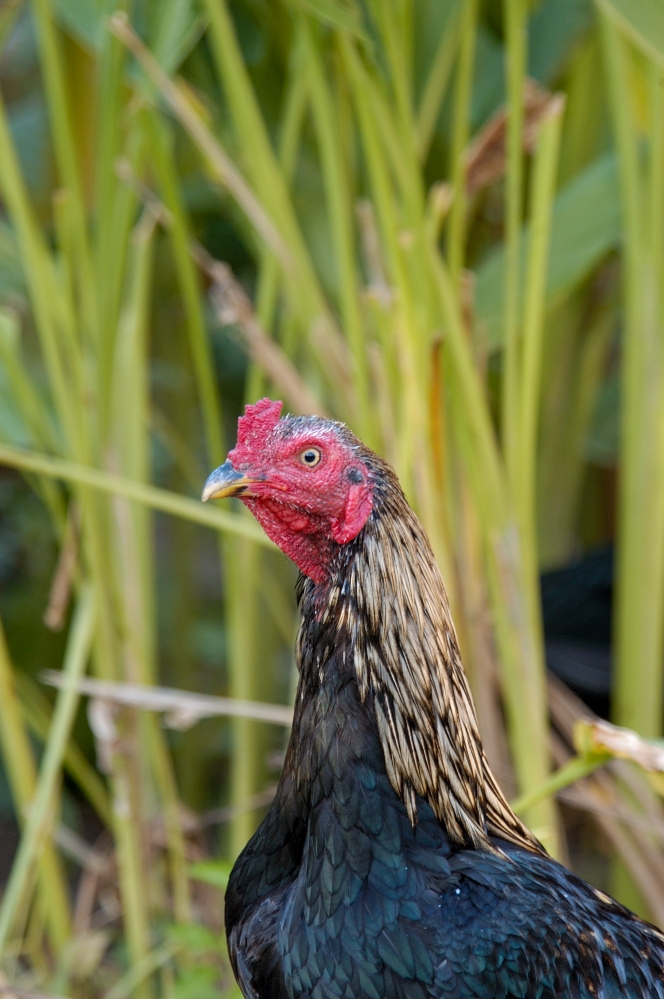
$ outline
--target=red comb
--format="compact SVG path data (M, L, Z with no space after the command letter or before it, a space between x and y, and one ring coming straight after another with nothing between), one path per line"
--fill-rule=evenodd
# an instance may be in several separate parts
M245 415L238 419L238 435L236 447L229 454L229 459L236 462L249 459L252 455L253 448L257 445L262 445L279 421L283 405L281 401L274 401L264 398L245 407Z

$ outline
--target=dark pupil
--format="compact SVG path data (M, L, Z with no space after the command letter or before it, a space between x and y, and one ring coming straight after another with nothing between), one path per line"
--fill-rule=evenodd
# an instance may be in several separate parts
M310 464L316 462L317 455L315 451L311 450L305 452L304 457L305 462Z

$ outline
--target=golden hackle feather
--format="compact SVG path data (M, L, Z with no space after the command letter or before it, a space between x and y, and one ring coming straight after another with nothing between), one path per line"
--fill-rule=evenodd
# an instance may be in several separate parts
M511 809L491 772L482 747L473 702L461 660L445 587L423 528L412 511L391 468L370 452L364 456L376 480L375 507L350 560L344 586L332 586L326 602L325 617L336 621L339 629L352 636L352 660L362 701L373 706L390 782L404 801L411 821L416 822L416 794L426 799L454 842L492 850L491 835L542 853L544 849Z

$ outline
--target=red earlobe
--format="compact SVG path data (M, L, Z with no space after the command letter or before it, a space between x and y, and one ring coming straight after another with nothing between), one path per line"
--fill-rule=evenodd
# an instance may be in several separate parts
M342 518L336 518L331 521L331 535L338 544L343 545L354 539L361 531L369 517L372 507L372 489L364 482L359 485L352 485L349 490L345 510Z

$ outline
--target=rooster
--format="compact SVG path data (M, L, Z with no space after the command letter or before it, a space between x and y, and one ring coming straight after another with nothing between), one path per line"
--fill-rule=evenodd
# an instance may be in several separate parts
M266 817L234 865L226 896L226 929L234 972L245 999L376 999L441 997L513 999L664 999L664 935L556 863L511 810L486 762L443 583L423 528L407 502L393 470L341 424L315 417L281 417L281 404L264 399L249 407L239 421L237 445L205 484L203 499L238 496L272 539L300 568L297 595L302 618L296 650L299 678L292 732L278 789Z

